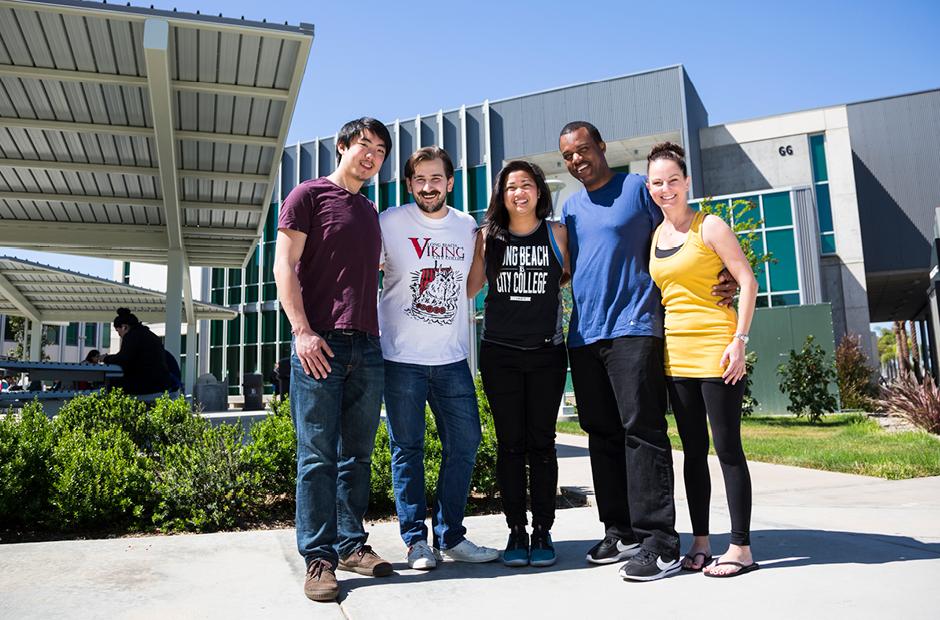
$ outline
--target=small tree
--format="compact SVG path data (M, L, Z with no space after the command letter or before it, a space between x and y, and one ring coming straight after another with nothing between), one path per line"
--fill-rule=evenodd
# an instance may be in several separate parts
M15 359L21 359L25 356L23 347L25 338L26 324L26 318L18 316L8 316L7 319L14 337L16 345L8 350L8 355ZM51 358L45 353L45 347L49 344L48 329L41 329L40 361L47 361ZM33 336L29 334L30 339Z
M700 210L705 213L715 215L727 222L737 236L743 251L752 269L756 272L762 264L777 261L769 251L758 255L754 249L755 242L759 240L761 236L757 231L763 224L763 220L758 217L759 213L758 207L752 201L742 200L712 202L710 197L702 200L699 204Z
M758 400L753 396L751 388L753 371L757 361L757 354L753 351L748 351L745 356L746 373L744 378L745 384L742 406L742 416L746 417L752 415L754 411L760 404Z
M869 411L873 409L875 405L874 398L877 392L871 380L872 376L872 370L868 365L866 357L860 345L860 336L856 334L847 334L837 348L835 357L838 388L843 408L858 409Z
M808 335L799 354L791 348L788 361L778 367L778 374L781 378L780 389L790 400L787 410L798 416L806 415L811 423L817 423L824 414L837 409L837 400L828 390L830 383L837 377L832 362L826 359L826 355L821 346L814 343L814 336Z

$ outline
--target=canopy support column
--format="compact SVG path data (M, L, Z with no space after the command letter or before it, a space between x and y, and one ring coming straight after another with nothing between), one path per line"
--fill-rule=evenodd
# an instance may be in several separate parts
M43 326L41 321L34 319L30 321L30 339L29 358L30 360L41 361L41 357L42 349L41 345L42 339L42 328Z
M184 266L182 249L169 249L168 254L166 292L165 348L179 360L181 349L181 328L183 284L183 270Z

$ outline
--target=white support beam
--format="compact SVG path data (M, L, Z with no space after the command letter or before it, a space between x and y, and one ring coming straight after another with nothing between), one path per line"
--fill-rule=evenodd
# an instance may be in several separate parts
M32 160L0 158L0 167L8 167L20 169L28 169L52 171L85 173L115 174L149 176L156 176L160 170L155 167L133 166L100 163L68 162L41 160Z
M157 176L160 168L154 167L122 165L105 163L68 162L44 160L32 160L0 158L0 167L66 172L105 174L115 174L145 176ZM266 183L268 179L267 175L230 172L225 172L194 170L177 170L178 177L200 180L251 183Z
M231 212L262 213L264 209L264 205L253 204L231 203L200 202L194 201L180 201L179 206L183 209L188 210L209 209L222 210Z
M140 248L167 249L165 226L126 225L122 224L91 224L63 222L41 222L21 220L4 220L0 229L0 245L15 247L39 245L62 246L58 251L62 252L71 247L86 247L93 250L94 240L106 241L109 248Z
M114 318L114 309L109 309L106 313L101 311L85 310L51 311L44 316L44 322L49 323L90 322L107 322ZM166 314L162 309L158 311L142 310L133 312L141 321L149 323L163 323L166 319ZM197 316L201 320L229 320L234 318L232 312L202 310Z
M0 118L0 128L15 128L27 130L44 130L102 135L119 135L137 137L153 137L154 133L152 128L148 127L87 123L33 119ZM274 137L227 134L197 131L176 131L176 138L183 139L238 144L265 147L278 147L278 139Z
M163 208L165 202L160 199L120 196L104 196L69 194L61 194L38 192L18 192L0 191L0 200L38 201L89 204L137 206L159 208Z
M4 64L0 64L0 77L4 77L102 84L145 88L149 86L146 77L128 75L81 71ZM173 80L171 86L178 91L282 100L287 100L289 91L281 89L221 83Z
M43 328L42 321L30 319L30 336L29 359L32 360L37 361L41 360L42 354L42 348L41 344L42 340L42 326Z
M42 315L39 311L18 289L12 282L0 273L0 293L7 299L25 316L32 321L40 321Z
M166 296L166 309L164 330L166 350L179 359L181 347L181 320L183 277L184 271L188 269L182 248L168 250L167 265Z
M86 123L37 119L23 119L2 117L0 121L0 128L32 130L45 130L82 133L119 135L137 137L153 137L153 129L148 127Z

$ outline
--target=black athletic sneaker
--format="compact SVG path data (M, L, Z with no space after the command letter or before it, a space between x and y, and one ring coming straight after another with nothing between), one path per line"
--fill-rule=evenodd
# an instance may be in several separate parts
M596 564L610 564L630 558L640 551L640 544L633 542L626 542L615 536L608 535L601 541L592 547L587 554L586 559L590 562Z
M620 568L619 573L624 580L645 581L651 581L666 577L681 570L681 563L678 558L666 558L646 549L642 549Z

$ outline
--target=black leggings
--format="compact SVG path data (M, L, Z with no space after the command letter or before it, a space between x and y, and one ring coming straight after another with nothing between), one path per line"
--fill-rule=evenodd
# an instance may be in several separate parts
M564 389L567 370L567 356L565 346L559 345L536 350L524 351L484 341L480 349L480 368L483 385L493 414L498 445L497 475L504 514L510 527L526 525L526 465L528 461L528 485L534 526L550 529L554 522L558 472L555 444L555 426Z
M750 521L752 502L751 480L741 441L741 411L744 388L744 379L733 385L724 384L721 379L694 379L669 377L666 381L684 452L684 478L694 536L705 536L709 535L709 508L711 488L707 459L709 447L709 438L706 416L711 429L725 484L731 520L731 544L749 546Z

